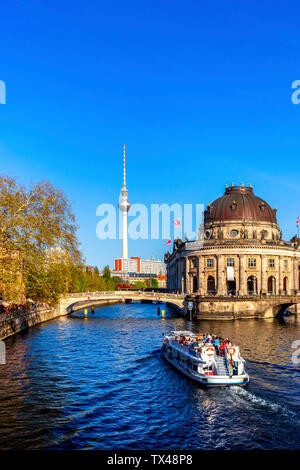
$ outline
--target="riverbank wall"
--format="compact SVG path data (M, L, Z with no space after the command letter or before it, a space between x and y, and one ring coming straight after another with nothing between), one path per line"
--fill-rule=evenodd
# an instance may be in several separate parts
M91 308L91 304L96 307L97 306L117 303L121 300L108 300L99 300L91 302L91 300L86 301L76 302L65 309L58 306L55 308L43 308L26 312L22 312L6 313L0 314L0 340L2 340L12 336L22 331L24 331L39 324L43 323L85 308Z
M27 312L4 313L0 315L0 340L7 338L36 325L56 318L62 315L59 308L45 308L41 309Z

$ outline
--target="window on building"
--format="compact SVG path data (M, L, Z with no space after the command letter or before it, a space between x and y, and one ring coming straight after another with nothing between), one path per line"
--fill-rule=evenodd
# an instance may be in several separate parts
M214 265L214 259L207 259L207 267L213 267Z
M274 268L275 266L275 260L273 259L269 259L268 262L269 268Z
M256 259L254 258L249 258L248 261L248 267L256 267Z
M192 267L195 268L197 267L197 261L198 260L194 259L192 261Z
M234 267L234 258L228 258L227 261L227 267Z
M284 268L287 269L288 267L288 261L286 260L284 260Z
M239 231L235 229L231 230L230 234L232 237L236 237L238 235Z
M215 280L213 276L208 276L207 283L207 294L215 294Z

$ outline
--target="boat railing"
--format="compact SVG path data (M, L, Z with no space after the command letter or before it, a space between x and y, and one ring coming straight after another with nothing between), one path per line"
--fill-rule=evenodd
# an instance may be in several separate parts
M188 346L186 346L172 339L171 342L172 345L186 353L187 353L190 355L196 357L194 358L198 358L202 359L202 354L197 351L196 351Z

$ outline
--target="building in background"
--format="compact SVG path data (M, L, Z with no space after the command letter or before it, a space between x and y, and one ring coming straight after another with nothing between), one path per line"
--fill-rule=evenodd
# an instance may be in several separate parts
M155 260L152 256L152 259L148 260L143 260L138 257L127 258L129 259L117 258L115 260L115 269L110 272L113 277L119 277L123 280L127 282L132 284L138 280L147 280L153 278L157 278L159 287L164 288L166 287L166 269L164 263L159 260Z

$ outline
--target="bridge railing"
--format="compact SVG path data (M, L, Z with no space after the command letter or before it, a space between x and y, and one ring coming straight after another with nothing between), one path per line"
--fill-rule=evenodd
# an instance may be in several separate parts
M177 294L161 292L157 292L129 291L99 291L97 292L71 293L66 295L65 298L76 297L88 297L93 298L105 295L106 296L142 296L166 298L184 298L184 294Z

